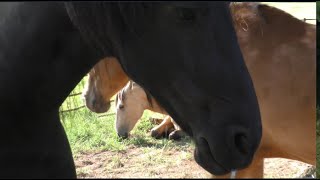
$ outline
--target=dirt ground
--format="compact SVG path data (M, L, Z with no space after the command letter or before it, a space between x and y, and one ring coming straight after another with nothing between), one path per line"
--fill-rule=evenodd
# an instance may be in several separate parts
M194 160L193 155L193 149L189 148L188 150L180 152L176 150L154 150L147 152L140 148L132 147L127 150L122 152L115 152L107 151L90 154L83 154L75 159L77 170L78 178L211 178L210 174L199 166ZM312 166L307 164L296 161L278 158L271 158L264 161L265 169L264 178L293 178L304 177L305 175Z

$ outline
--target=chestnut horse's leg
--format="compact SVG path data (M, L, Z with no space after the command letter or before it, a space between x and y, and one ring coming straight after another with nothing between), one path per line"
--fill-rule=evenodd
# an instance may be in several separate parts
M184 135L185 137L185 134L183 130L180 129L176 130L178 129L175 130L169 134L169 139L178 140L180 140Z
M162 122L162 123L155 127L151 130L151 136L155 138L159 138L166 132L170 129L174 127L174 126L171 121L171 117L170 116L166 116Z
M186 134L184 132L176 122L171 118L170 118L175 130L169 134L169 139L178 140L185 136Z

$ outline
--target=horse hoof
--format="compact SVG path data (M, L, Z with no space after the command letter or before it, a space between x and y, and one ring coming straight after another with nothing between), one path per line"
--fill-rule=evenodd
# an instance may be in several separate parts
M126 139L130 136L129 135L128 133L123 133L125 134L118 134L118 137L122 139Z
M176 131L174 131L169 134L169 139L172 140L180 140L181 139L181 135Z
M151 130L151 136L154 138L158 139L162 137L161 134L157 133L159 132L155 130Z

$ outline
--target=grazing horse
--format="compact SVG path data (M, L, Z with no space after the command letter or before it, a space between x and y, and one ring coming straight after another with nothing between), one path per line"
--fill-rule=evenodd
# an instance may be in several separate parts
M112 58L106 58L98 62L90 71L88 75L88 80L83 91L83 95L85 104L87 108L94 112L98 113L102 113L108 111L110 107L110 99L123 87L124 87L129 80L127 75L124 72L116 58L110 57Z
M126 138L136 123L141 117L145 109L151 110L155 112L164 113L164 109L160 107L154 98L150 99L155 105L151 107L146 100L147 96L146 93L140 86L133 82L129 81L128 77L123 71L123 70L118 62L115 58L105 58L98 62L90 71L88 75L88 80L83 91L83 95L85 104L87 108L94 112L99 113L103 113L108 111L110 107L111 97L115 95L128 81L137 86L136 91L132 94L141 93L145 94L143 99L139 99L139 102L143 104L144 109L130 109L130 107L137 107L135 106L128 106L130 110L126 107L126 112L130 114L131 117L124 118L127 120L120 119L115 121L122 124L116 125L116 131L120 137ZM159 125L151 130L151 135L156 138L164 135L166 129L174 128L175 130L169 134L169 139L179 139L181 135L183 135L181 128L176 124L170 116L167 116ZM134 111L136 115L137 114L134 118L131 116Z
M49 178L76 178L76 173L69 142L59 119L59 107L71 91L90 69L100 60L107 57L116 57L127 75L150 93L175 120L195 141L195 158L199 165L213 174L220 175L228 173L235 169L242 169L250 165L261 140L262 132L260 112L252 80L244 62L230 15L229 2L160 2L155 3L103 2L49 2L13 3L10 11L4 15L0 23L0 112L1 116L0 127L0 177ZM164 70L161 76L156 76ZM5 7L0 5L0 10Z
M130 132L138 121L142 117L144 110L147 109L159 113L164 114L168 114L156 101L151 95L144 91L144 89L136 83L130 80L125 87L117 94L116 99L116 118L115 125L118 136L125 138L127 138ZM151 131L151 135L154 137L159 137L163 135L167 129L175 128L175 130L169 133L169 139L178 139L182 134L182 130L174 121L170 116L166 116L166 117L158 126L154 127Z
M88 80L83 91L83 96L86 107L92 111L98 113L103 113L108 111L110 107L111 97L115 95L128 81L137 86L136 91L132 93L133 95L137 93L142 94L143 99L139 99L139 102L142 103L144 108L136 109L130 109L126 108L126 112L130 114L131 117L123 118L115 121L120 124L116 125L116 131L120 137L126 138L136 123L141 117L145 108L154 111L154 112L165 113L164 109L160 107L156 101L150 96L152 100L147 98L147 94L140 86L133 82L129 81L128 77L123 71L123 70L118 62L115 58L105 58L98 62L90 71L88 75ZM181 129L174 121L170 116L167 116L159 125L151 130L151 135L156 138L164 135L166 129L174 128L174 131L169 133L169 139L178 139L184 134ZM152 106L148 104L147 100L151 100L156 105ZM133 112L138 115L134 117L131 116ZM127 106L130 107L137 107L135 106Z
M259 105L261 110L263 129L263 138L252 164L249 168L239 171L237 175L238 178L259 178L263 177L263 158L279 157L298 160L315 166L316 154L315 114L316 86L315 78L316 76L316 31L315 26L301 21L281 10L257 3L234 3L230 6L240 47L244 57L245 62L252 77L258 98ZM138 119L141 109L155 109L156 112L165 113L153 99L148 101L146 92L144 93L134 82L126 86L117 96L117 113L116 128L118 133L122 136L126 136L134 126ZM174 125L167 116L161 125L153 129L152 134L162 134L164 127L171 127ZM134 102L129 102L134 93L138 95ZM283 24L288 24L284 28ZM152 103L154 108L150 108ZM133 113L133 110L138 111Z

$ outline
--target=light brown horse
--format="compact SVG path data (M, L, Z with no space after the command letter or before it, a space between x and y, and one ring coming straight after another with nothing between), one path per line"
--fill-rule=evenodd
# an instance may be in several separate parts
M232 3L230 7L232 11L233 18L239 44L244 57L245 62L252 77L260 108L263 126L263 136L258 150L252 163L248 168L238 171L237 178L263 177L263 158L279 157L297 160L314 165L316 162L316 73L316 30L315 26L299 20L287 13L278 9L256 3Z
M124 72L116 58L111 57L109 58L105 58L99 61L90 71L88 75L88 80L83 91L83 95L85 104L90 110L94 112L99 113L107 112L110 107L110 100L119 90L125 86L129 79L127 75Z

